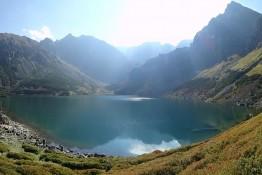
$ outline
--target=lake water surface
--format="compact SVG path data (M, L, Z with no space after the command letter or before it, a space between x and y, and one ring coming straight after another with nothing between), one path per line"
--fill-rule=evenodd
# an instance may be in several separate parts
M206 139L216 134L242 120L247 113L246 108L240 108L229 105L218 105L184 101L177 101L165 99L157 99L143 98L131 96L76 96L64 97L42 96L15 96L4 98L0 100L3 105L14 118L37 128L42 132L57 142L82 151L102 153L110 155L136 155L158 150L166 150Z

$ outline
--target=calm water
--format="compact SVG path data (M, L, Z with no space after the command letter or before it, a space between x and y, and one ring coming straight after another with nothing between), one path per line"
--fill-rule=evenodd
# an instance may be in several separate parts
M217 105L180 101L173 101L165 99L159 99L139 98L131 96L76 96L68 97L34 96L17 96L1 99L1 102L13 117L22 122L32 125L51 138L58 142L82 151L103 153L111 155L135 155L153 151L154 150L165 150L205 139L218 133L243 119L247 112L245 108L237 108L230 105Z

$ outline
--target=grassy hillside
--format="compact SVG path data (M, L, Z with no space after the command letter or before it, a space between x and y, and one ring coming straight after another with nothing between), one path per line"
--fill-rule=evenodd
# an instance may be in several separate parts
M192 80L179 87L172 92L170 96L173 98L197 98L203 100L217 102L231 101L232 102L249 106L261 108L262 104L261 103L262 93L261 89L262 79L262 47L254 50L245 56L241 58L235 55L208 69L206 69L201 72Z
M123 158L119 157L91 157L85 158L52 151L48 150L44 150L31 145L24 144L19 141L12 144L0 142L0 174L15 175L43 175L54 174L58 175L83 174L102 174L133 175L137 174L146 175L161 175L186 174L190 175L195 174L221 174L225 175L230 174L250 174L257 175L262 173L262 113L255 117L243 122L219 135L206 141L177 149L165 152L156 151L152 153L143 155L136 157Z

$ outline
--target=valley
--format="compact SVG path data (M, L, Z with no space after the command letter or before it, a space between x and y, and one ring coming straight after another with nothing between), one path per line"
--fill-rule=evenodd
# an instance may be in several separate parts
M164 41L177 40L170 43L151 39L160 33L165 34L170 30L164 23L165 19L171 19L172 14L180 10L167 10L170 17L147 15L148 26L156 20L162 19L159 25L136 38L133 31L145 32L144 23L134 26L130 25L136 20L129 20L135 17L138 22L145 12L125 10L132 5L143 5L142 1L127 6L119 11L106 13L107 7L113 7L113 3L103 7L103 12L94 16L105 15L97 19L85 19L86 10L69 14L63 24L71 24L64 28L56 28L54 36L46 25L38 31L26 28L28 20L21 31L3 24L4 33L0 27L0 175L92 175L96 174L127 175L172 175L176 174L253 175L262 175L262 23L262 14L250 6L246 7L237 2L232 1L228 3L221 13L217 13L203 26L194 33L193 39L181 38L175 35L179 30L179 26L191 22L173 17L180 22L169 22L168 26L177 28L172 35L166 35ZM64 11L55 12L49 7L50 13L56 14L53 19L62 19ZM9 16L3 21L11 26L9 18L15 20L2 8L0 14ZM87 25L76 30L75 25L92 22L96 27ZM118 45L113 43L128 41L141 44L127 45ZM48 13L34 16L39 21L43 21ZM103 23L111 15L115 16L111 22ZM25 13L19 10L21 3L16 18ZM56 26L63 26L61 22L56 22ZM59 9L66 5L59 3ZM143 37L149 40L141 42ZM26 9L33 7L27 4ZM102 35L91 35L97 32ZM77 18L70 17L81 14ZM157 5L154 9L160 9Z

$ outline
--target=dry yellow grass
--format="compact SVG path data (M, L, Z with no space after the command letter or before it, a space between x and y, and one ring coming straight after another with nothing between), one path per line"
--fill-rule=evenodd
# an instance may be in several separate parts
M258 75L262 75L262 63L260 64L259 64L246 74L249 76Z
M236 71L240 70L244 70L245 69L251 65L259 60L261 60L262 58L262 48L258 48L260 49L257 49L251 52L247 55L238 61L237 64L232 67L232 70Z
M226 76L225 70L228 70L232 68L240 58L238 55L234 55L232 56L226 60L221 62L222 63L217 64L214 66L210 68L208 68L200 72L195 78L195 79L200 78L212 78L216 77L223 78L225 76Z
M243 71L247 69L255 63L256 63L260 60L262 60L262 48L254 50L244 57L240 58L236 55L235 55L224 61L216 65L211 68L206 69L201 72L197 75L195 79L200 78L210 78L219 77L221 80L224 76L228 76L228 70L235 71ZM262 70L261 68L262 68L261 64L258 64L253 70L248 73L248 77L249 76L256 74L261 74Z

